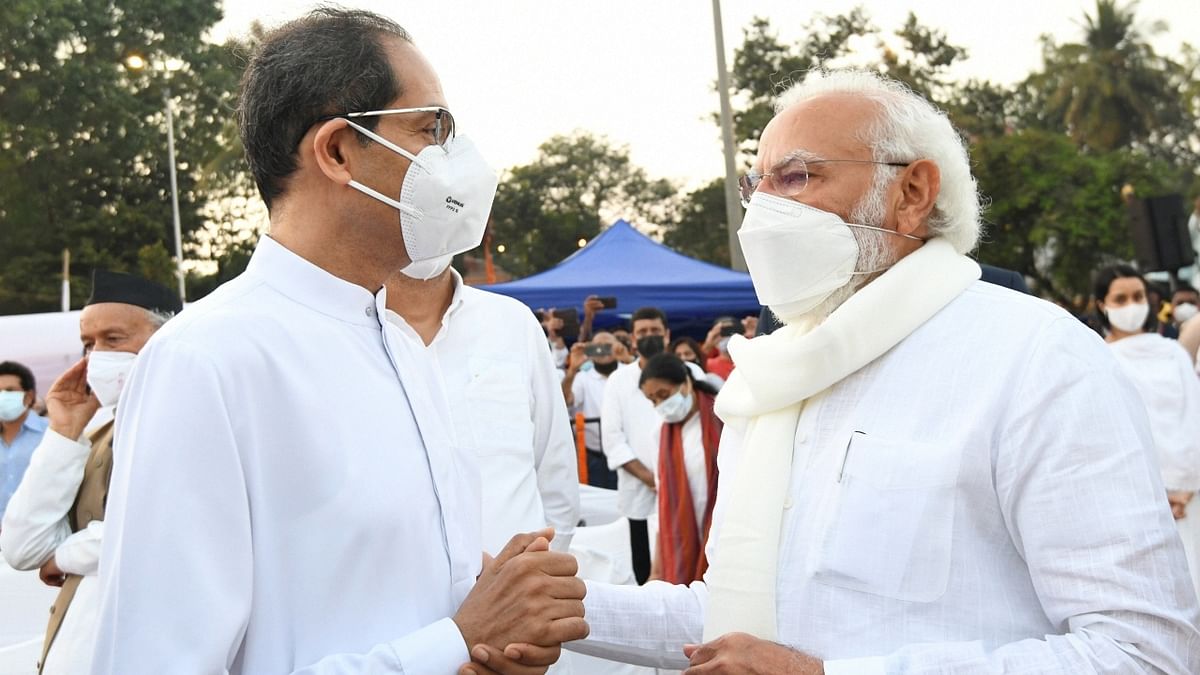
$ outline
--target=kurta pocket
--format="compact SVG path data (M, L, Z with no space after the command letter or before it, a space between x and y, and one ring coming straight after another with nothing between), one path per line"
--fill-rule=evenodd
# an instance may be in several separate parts
M816 582L912 602L930 602L942 597L949 581L957 486L961 448L906 441L890 441L855 432L847 443L834 504L821 541L813 573Z

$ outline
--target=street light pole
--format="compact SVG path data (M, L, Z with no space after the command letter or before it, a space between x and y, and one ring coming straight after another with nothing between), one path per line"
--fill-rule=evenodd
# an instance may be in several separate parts
M179 295L182 304L186 299L185 284L181 239L181 229L176 170L176 162L173 123L173 114L171 102L170 89L168 85L164 93L164 99L168 141L169 168L172 208L174 243L174 248Z
M178 287L181 302L185 301L186 297L182 250L182 241L177 181L173 115L171 100L170 85L166 84L163 98L167 130L169 171L172 206L174 249ZM125 57L124 66L128 71L139 73L152 65L147 58L136 52L132 52ZM174 70L168 61L161 64L161 69L167 71Z
M740 199L738 191L731 107L729 95L729 79L726 65L720 0L713 0L712 4L718 75L718 89L726 175L724 187L730 258L730 266L735 270L746 271L747 267L737 234L742 218Z

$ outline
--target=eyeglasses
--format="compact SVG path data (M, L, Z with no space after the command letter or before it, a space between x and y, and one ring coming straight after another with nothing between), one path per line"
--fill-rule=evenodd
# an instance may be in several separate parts
M793 197L801 193L807 185L809 178L809 167L829 163L861 163L900 167L908 167L912 162L884 162L868 160L846 159L827 159L806 161L796 158L785 162L769 173L759 173L752 170L739 178L739 189L742 206L748 207L751 199L765 178L769 177L776 192L783 197Z
M448 109L438 106L421 107L379 110L328 115L318 118L313 124L339 118L345 118L349 119L367 117L375 117L399 114L433 114L432 126L423 130L429 134L433 144L445 147L455 136L456 130L454 118Z

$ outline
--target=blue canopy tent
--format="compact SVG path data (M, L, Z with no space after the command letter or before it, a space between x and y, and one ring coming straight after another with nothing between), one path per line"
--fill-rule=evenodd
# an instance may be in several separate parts
M486 290L513 297L534 309L580 307L587 295L616 296L618 309L598 312L595 322L598 327L610 326L627 318L635 310L644 306L655 306L666 312L674 330L679 334L704 333L714 318L725 315L743 316L759 314L760 307L749 275L690 258L648 238L624 220L619 220L584 247L551 269L513 282L484 286Z

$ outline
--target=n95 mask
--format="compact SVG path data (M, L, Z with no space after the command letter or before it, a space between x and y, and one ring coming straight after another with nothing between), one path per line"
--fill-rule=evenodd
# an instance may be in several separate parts
M415 155L351 120L346 120L350 126L388 149L409 159L411 163L404 179L399 200L394 199L354 180L349 181L349 186L398 210L406 251L413 264L437 262L401 270L407 275L416 278L429 279L445 271L439 260L476 248L482 241L498 184L498 177L467 136L457 135L444 147L432 143Z

